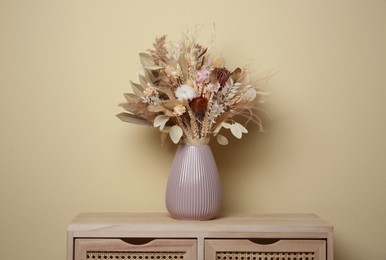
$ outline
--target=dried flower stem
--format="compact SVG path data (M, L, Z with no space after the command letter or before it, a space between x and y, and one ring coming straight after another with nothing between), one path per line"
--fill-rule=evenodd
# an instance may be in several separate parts
M190 107L191 106L187 106L188 110L188 112L190 119L191 130L193 138L198 139L200 138L200 130L198 126L196 117Z
M173 119L175 119L176 122L177 120L177 125L180 126L185 136L189 135L189 130L186 126L185 128L185 125L182 120L181 117L177 116Z
M210 131L212 124L212 116L209 112L209 115L205 116L202 126L202 137L207 137ZM209 106L211 107L208 107L208 111L211 111L212 101L214 96L214 92L213 94L212 92L209 98L208 105Z

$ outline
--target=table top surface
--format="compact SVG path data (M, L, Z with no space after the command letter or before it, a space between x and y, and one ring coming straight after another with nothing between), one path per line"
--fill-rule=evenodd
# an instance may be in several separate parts
M68 226L68 232L83 232L99 230L109 231L128 230L148 230L167 231L171 229L181 231L190 232L200 230L212 231L225 230L228 232L272 232L287 231L310 232L332 232L333 226L320 218L314 214L264 214L242 213L229 213L221 215L216 219L204 221L195 221L177 220L172 218L166 213L101 213L80 213Z

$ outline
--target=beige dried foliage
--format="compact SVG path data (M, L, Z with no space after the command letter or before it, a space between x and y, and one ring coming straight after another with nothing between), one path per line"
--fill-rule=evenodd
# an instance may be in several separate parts
M166 40L166 35L163 35L163 36L155 39L155 43L153 43L154 50L149 49L148 51L149 51L154 60L154 63L158 65L163 64L161 63L166 63L168 62L167 55L167 50L165 46Z
M218 134L224 125L232 125L227 130L231 131L237 139L247 132L245 128L235 121L240 116L248 122L254 122L262 129L261 119L256 115L252 109L255 100L262 101L263 93L250 83L248 75L245 68L237 68L232 71L225 68L223 59L210 57L209 49L196 42L196 33L185 33L177 44L166 44L166 35L156 38L152 49L145 53L139 53L142 69L139 75L139 83L130 82L134 93L125 93L126 103L119 104L130 114L124 113L118 116L123 121L133 123L143 124L143 119L152 122L158 117L156 125L162 128L162 141L164 142L166 135L170 136L175 143L182 139L188 142L198 144L207 143L210 136L216 136L220 144L227 144L228 140L223 136ZM187 109L181 110L181 104Z
M130 103L124 103L118 104L127 111L139 117L147 120L148 121L153 122L157 114L152 112L148 111L147 106L147 104L139 101L140 102Z

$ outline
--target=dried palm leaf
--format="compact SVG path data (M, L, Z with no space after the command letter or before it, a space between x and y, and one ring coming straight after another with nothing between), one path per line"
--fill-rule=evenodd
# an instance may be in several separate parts
M123 112L121 113L116 115L121 121L135 124L142 125L146 125L151 126L151 123L148 121L135 115Z
M163 106L159 105L155 106L156 105L150 105L147 107L148 111L156 113L160 113L160 112L169 117L173 117L175 116L173 112L172 111L168 109Z

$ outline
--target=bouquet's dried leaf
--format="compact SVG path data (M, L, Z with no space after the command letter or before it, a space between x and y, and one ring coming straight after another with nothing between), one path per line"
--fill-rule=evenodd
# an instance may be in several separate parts
M239 128L242 133L248 133L248 130L241 124L236 122L235 125Z
M150 125L152 124L148 121L144 119L138 117L132 114L127 113L123 112L121 113L116 115L121 121L125 122L132 123L140 125Z
M177 99L172 99L174 100L167 100L162 102L162 106L171 110L173 110L175 106L176 106L184 103L182 102L181 101Z
M231 128L231 124L226 122L222 122L221 124L223 128L224 127L226 129L230 129Z
M141 118L150 122L153 122L157 114L149 111L147 109L148 104L147 104L141 101L143 100L138 99L138 100L134 102L130 102L118 104L122 107L127 111L131 113L130 114L136 115L137 117Z
M156 65L153 58L150 54L146 53L141 53L139 54L140 58L140 61L143 67L148 68L146 67L151 67L156 66Z
M148 105L147 107L148 111L156 113L161 112L162 112L164 108L161 106L152 105Z
M219 68L223 67L223 59L220 57L218 57L214 59L213 62L212 66L215 68Z
M148 87L148 83L152 82L150 81L152 80L148 80L148 78L142 75L138 75L139 80L140 84L143 88L147 88Z
M170 117L165 115L159 115L154 119L153 126L155 127L159 127L161 131L162 131L164 127L167 122L168 120L169 122Z
M145 68L145 74L144 76L147 81L148 82L152 83L158 76L159 72L159 70L152 70Z
M232 124L230 128L231 133L236 137L236 138L241 139L242 135L242 131L241 130L236 124Z
M151 66L146 66L145 68L150 70L155 71L164 69L164 67L155 65Z
M248 133L247 129L242 125L236 122L237 123L231 124L230 130L231 132L236 138L241 139L243 133Z
M231 74L231 77L234 82L238 82L240 79L241 73L242 75L242 70L240 68L236 68Z
M188 70L188 65L187 60L183 57L181 56L178 62L178 63L180 66L182 72L184 76L185 77L187 78L189 73Z
M124 93L124 97L125 97L128 103L135 103L139 102L140 98L136 95L132 93Z
M134 94L140 97L143 96L143 92L145 88L141 85L133 82L131 81L130 81L132 89L133 89Z
M198 55L196 59L198 60L202 57L204 56L207 51L207 48L202 48L201 53Z
M249 87L243 94L241 98L242 101L247 102L251 102L256 98L257 94L256 90L250 86L247 87Z
M165 73L160 73L158 77L153 80L153 85L160 87L165 87L170 88L170 86L169 79Z
M172 111L160 105L156 106L154 105L150 105L146 108L148 108L148 111L156 113L162 112L163 113L167 116L169 117L173 117L174 115Z
M173 101L176 99L174 92L169 88L163 87L158 87L156 88L157 90L158 91L165 94L166 95L167 95L170 100Z
M220 124L217 124L217 125L214 129L212 133L215 137L216 136L223 126L221 122Z
M182 128L177 125L175 125L170 128L169 135L170 137L173 142L173 143L177 144L180 140L183 134Z
M223 145L227 145L229 143L227 138L225 136L221 135L217 135L217 140L219 144Z

